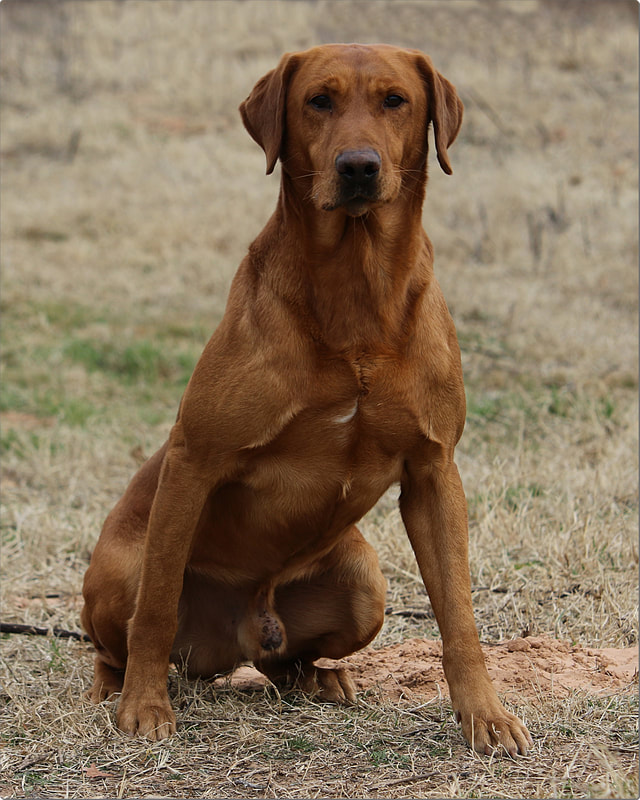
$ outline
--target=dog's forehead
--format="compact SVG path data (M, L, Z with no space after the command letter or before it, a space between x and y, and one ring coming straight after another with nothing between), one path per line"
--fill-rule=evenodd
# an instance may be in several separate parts
M350 86L356 81L370 80L376 83L385 82L391 83L408 77L411 72L407 70L411 59L410 52L388 45L333 44L320 46L298 54L298 65L294 80L299 87L311 84L332 84Z

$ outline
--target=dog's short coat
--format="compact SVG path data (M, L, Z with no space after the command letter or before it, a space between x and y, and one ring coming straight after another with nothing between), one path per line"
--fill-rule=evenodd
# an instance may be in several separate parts
M461 127L462 105L453 87L422 53L386 46L330 45L284 56L277 67L262 78L240 108L245 127L267 155L267 173L282 161L281 190L276 210L242 262L232 284L225 316L207 345L187 387L167 443L143 465L107 519L85 577L83 622L97 649L93 701L121 691L117 725L126 732L160 740L175 731L175 718L166 692L169 661L185 662L190 675L213 676L249 659L275 683L289 682L332 701L354 701L354 685L347 671L314 666L319 657L340 658L369 644L383 623L386 585L375 554L355 525L392 483L401 484L400 510L442 634L444 667L454 709L467 739L482 752L501 745L511 753L525 753L532 740L523 724L502 707L486 671L472 612L468 563L466 502L453 456L465 422L465 398L456 332L432 270L432 246L422 227L421 217L427 174L427 130L432 123L438 161L445 172L452 173L447 151Z

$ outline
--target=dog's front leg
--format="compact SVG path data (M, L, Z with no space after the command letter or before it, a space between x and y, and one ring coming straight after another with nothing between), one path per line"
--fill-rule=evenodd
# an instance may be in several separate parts
M497 747L503 747L510 754L525 753L532 740L526 728L518 718L506 711L498 698L486 668L473 615L468 557L468 529L466 501L457 468L442 448L432 444L427 458L406 463L400 502L402 516L440 629L443 643L443 665L450 691L452 706L466 738L475 749L489 754Z
M167 678L170 654L177 629L177 612L184 572L198 519L206 499L208 486L203 480L202 470L197 470L187 457L185 447L180 443L168 446L149 520L135 611L130 621L127 642L128 654L125 678L117 718L119 728L132 736L139 735L154 740L162 739L175 732L175 718L167 694Z

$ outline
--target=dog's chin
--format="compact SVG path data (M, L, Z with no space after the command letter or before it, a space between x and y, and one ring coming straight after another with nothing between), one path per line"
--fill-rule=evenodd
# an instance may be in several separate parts
M348 215L355 218L363 216L369 211L373 204L373 201L369 199L359 198L354 198L341 206Z
M355 218L363 216L369 212L374 207L380 204L381 200L377 199L362 197L356 197L348 200L325 204L322 206L322 210L329 211L343 210L348 216Z

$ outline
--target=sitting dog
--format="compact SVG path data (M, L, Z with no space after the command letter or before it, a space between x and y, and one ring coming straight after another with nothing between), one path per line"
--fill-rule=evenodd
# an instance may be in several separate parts
M467 740L480 751L526 752L532 740L523 724L502 706L487 674L471 605L466 502L453 453L465 423L465 398L456 332L433 272L433 250L420 221L427 177L428 128L432 126L439 166L451 174L448 152L462 121L462 105L454 88L421 52L388 46L330 45L286 55L257 85L239 108L247 131L266 153L268 174L281 161L281 190L275 211L251 247L232 283L225 315L195 367L167 443L140 468L106 521L85 577L83 623L97 650L91 698L96 702L121 691L117 720L122 731L156 740L171 735L177 724L166 692L169 662L185 662L190 676L215 676L248 659L276 684L293 684L329 701L353 702L354 685L346 670L316 667L319 657L341 658L371 643L383 623L386 585L375 553L355 525L393 483L401 486L400 511L442 634L444 667L454 710Z

